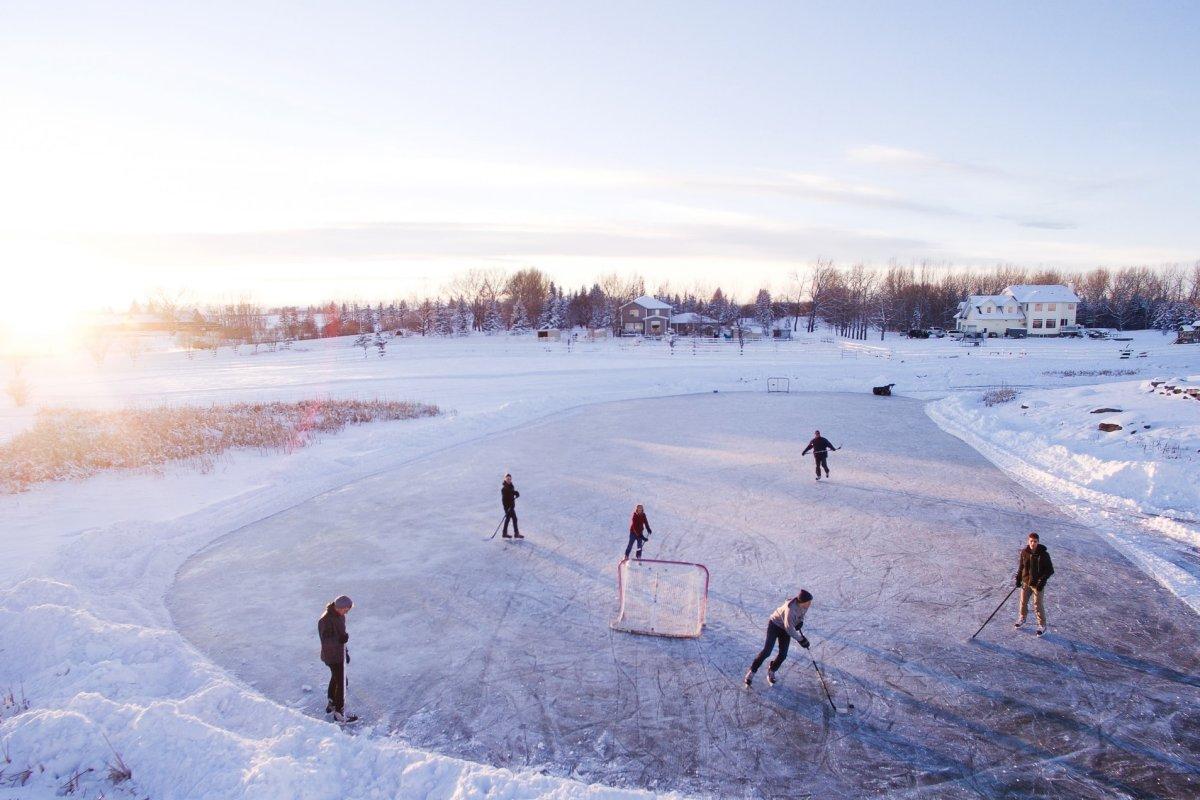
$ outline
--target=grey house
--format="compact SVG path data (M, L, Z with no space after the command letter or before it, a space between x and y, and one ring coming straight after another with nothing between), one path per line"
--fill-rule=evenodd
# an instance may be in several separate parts
M671 315L671 306L650 296L642 296L623 305L619 310L619 328L621 335L635 335L658 336L663 335L668 331Z

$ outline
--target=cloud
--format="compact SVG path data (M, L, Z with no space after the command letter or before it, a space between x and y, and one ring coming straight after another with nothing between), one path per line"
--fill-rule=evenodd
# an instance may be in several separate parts
M1079 227L1076 223L1065 221L1046 219L1022 219L1010 217L1002 217L1002 219L1008 219L1023 227L1047 230L1059 231L1066 230L1074 230Z
M883 145L867 145L847 150L847 157L852 161L877 165L897 167L921 171L937 171L1018 180L1020 176L1006 170L975 162L948 160L916 151Z
M823 175L807 173L782 173L762 179L726 180L716 179L693 179L686 181L684 185L691 188L784 195L809 201L906 211L930 216L945 217L964 217L964 212L947 206L927 203L912 199L891 190L867 184L846 181Z
M616 259L721 258L753 260L808 259L819 253L867 259L930 253L936 247L928 241L872 231L816 226L741 223L645 225L632 223L558 226L395 222L336 227L220 234L110 235L83 237L83 243L110 258L165 265L220 265L290 262L454 260L571 257L604 257Z

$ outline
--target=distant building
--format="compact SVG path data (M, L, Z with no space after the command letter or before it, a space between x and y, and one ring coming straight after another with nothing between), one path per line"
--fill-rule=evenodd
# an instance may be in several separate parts
M622 305L619 310L620 330L622 335L636 335L659 336L665 334L669 328L671 316L671 305L646 295Z
M670 328L680 335L689 336L706 336L711 337L716 336L719 326L718 321L714 319L695 312L686 312L670 316Z
M1070 287L1063 285L1012 285L998 295L970 296L960 304L954 318L956 331L1002 336L1011 329L1022 330L1029 336L1056 336L1064 326L1074 326L1080 300Z

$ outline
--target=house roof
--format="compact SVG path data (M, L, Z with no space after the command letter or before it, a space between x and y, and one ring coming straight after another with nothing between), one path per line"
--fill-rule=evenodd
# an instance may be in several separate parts
M647 310L665 310L669 311L671 307L670 305L650 296L644 295L625 304L625 306L635 304Z
M1024 320L1024 315L1018 307L1013 313L1005 312L1005 306L1014 306L1014 299L1007 295L1001 295L969 296L965 302L960 305L959 318L965 319L969 313L973 311L972 317L979 319L1008 320ZM990 314L983 310L990 306L994 309Z
M1013 285L1006 288L1004 293L1011 294L1019 303L1042 302L1058 302L1077 303L1081 300L1067 285Z
M715 324L718 320L693 312L687 312L673 315L669 321L673 324Z

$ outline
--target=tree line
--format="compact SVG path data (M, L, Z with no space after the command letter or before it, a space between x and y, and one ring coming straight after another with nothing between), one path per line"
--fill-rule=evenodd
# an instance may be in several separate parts
M952 327L954 314L966 296L996 294L1013 284L1069 284L1081 298L1076 317L1082 326L1127 329L1158 328L1169 330L1200 317L1200 262L1192 266L1101 268L1076 273L1003 266L981 271L893 264L881 269L822 260L790 274L776 294L763 287L751 298L738 298L720 288L680 290L667 283L648 293L643 278L612 273L577 289L559 285L546 273L533 267L510 273L495 269L469 270L454 277L438 295L375 302L333 301L314 305L265 308L248 301L196 307L161 294L144 303L146 310L156 313L180 334L210 341L254 343L287 341L391 331L427 336L518 333L539 329L593 328L619 332L619 307L646 293L671 305L674 313L695 312L710 318L723 329L787 327L812 333L822 327L839 336L861 339L930 326Z

